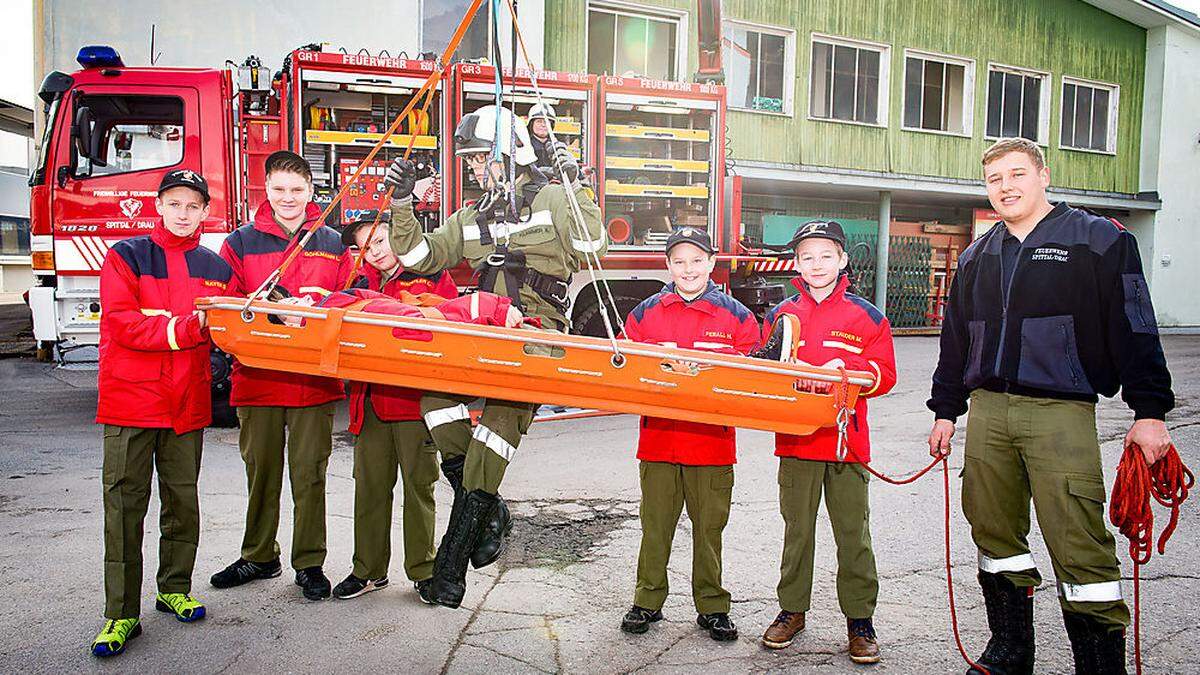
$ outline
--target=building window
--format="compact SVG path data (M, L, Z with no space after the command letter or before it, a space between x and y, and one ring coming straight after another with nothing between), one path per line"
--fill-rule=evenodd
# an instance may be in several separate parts
M943 132L970 136L973 116L974 63L969 60L910 51L906 51L904 82L904 112L903 125L905 129Z
M794 77L794 32L725 20L722 25L722 45L729 107L739 109L791 114Z
M30 255L30 226L28 218L9 216L0 216L0 255L17 255L26 256Z
M986 137L993 139L1015 137L1022 137L1046 145L1049 128L1049 74L994 65L989 67L987 97L987 112Z
M886 125L887 102L887 46L813 35L810 102L810 116L817 119L850 122L881 126Z
M631 11L619 5L588 4L588 72L624 76L639 76L664 80L676 80L681 67L679 62L681 30L679 17Z
M1060 146L1064 148L1111 153L1115 152L1119 90L1118 86L1063 77Z

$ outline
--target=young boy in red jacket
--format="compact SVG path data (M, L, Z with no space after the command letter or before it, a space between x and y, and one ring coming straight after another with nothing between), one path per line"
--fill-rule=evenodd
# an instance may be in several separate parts
M390 542L394 490L398 471L403 487L404 566L407 577L418 585L432 576L434 559L434 486L440 474L436 451L421 415L420 402L422 391L402 387L350 382L350 432L355 435L353 474L355 479L353 568L350 574L332 590L337 599L351 599L386 586L391 549ZM404 292L416 296L431 293L449 300L458 297L457 287L446 270L431 278L404 271L388 242L388 223L381 223L369 243L372 220L348 224L342 232L342 243L362 250L365 264L354 286L399 299Z
M735 431L733 427L642 417L638 449L641 495L640 517L643 533L638 563L634 604L624 617L620 628L627 633L646 633L650 624L663 618L661 610L668 594L667 569L673 538L682 508L686 505L693 532L692 587L698 625L708 631L713 640L728 641L737 639L737 629L729 617L730 595L721 585L722 534L730 512L736 456ZM686 227L673 232L666 242L667 266L673 283L636 306L625 322L624 337L640 342L734 354L747 354L758 343L758 325L752 313L709 280L716 260L714 248L705 231Z
M219 256L200 245L200 226L209 213L209 186L198 173L178 169L163 176L155 203L161 218L150 235L129 238L115 244L107 254L100 275L101 322L100 327L97 423L104 424L103 460L105 623L90 648L97 657L122 654L128 641L143 632L139 619L142 575L142 542L154 468L158 470L161 509L156 608L188 623L205 617L205 607L189 594L200 529L197 483L201 460L203 428L211 422L210 353L205 313L193 307L197 297L225 295L232 271Z
M245 367L235 361L229 400L237 408L240 425L239 447L247 470L248 500L245 531L239 559L211 577L213 587L226 588L281 575L280 548L277 539L286 442L286 466L291 483L294 519L291 546L291 564L295 572L295 582L308 600L322 600L330 596L330 582L322 570L326 554L325 489L327 462L332 449L332 428L335 403L345 395L341 380L301 374ZM241 226L226 238L220 253L234 271L232 293L252 294L280 265L311 229L316 231L283 274L278 286L294 296L310 293L326 295L340 288L353 265L338 232L317 221L321 211L313 202L312 171L305 159L289 151L276 151L264 163L267 200L257 208L253 222Z
M856 663L874 663L880 660L872 618L878 594L878 582L869 526L868 474L858 462L870 461L866 398L885 394L896 382L895 359L889 321L872 303L848 291L846 236L837 222L812 221L799 227L790 243L800 277L794 283L800 292L770 310L764 320L763 342L771 343L775 326L798 325L794 359L812 365L870 372L876 377L874 386L861 392L850 419L847 436L850 451L845 458L837 458L838 429L825 427L808 436L776 435L776 454L779 458L780 508L785 524L781 577L777 590L781 611L761 639L769 649L785 649L805 626L805 613L810 607L813 570L815 521L823 492L837 548L837 591L841 610L847 618L850 659ZM781 320L782 315L793 315L792 323Z

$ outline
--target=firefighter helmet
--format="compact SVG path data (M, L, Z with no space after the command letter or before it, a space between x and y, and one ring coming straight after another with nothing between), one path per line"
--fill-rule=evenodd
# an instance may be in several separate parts
M533 105L530 109L527 115L527 122L531 123L534 119L545 118L551 125L557 120L556 111L550 104L540 102Z
M536 154L532 147L527 128L522 125L514 124L515 119L512 111L506 108L487 105L464 116L455 131L454 138L456 155L461 155L493 151L497 125L497 115L499 116L500 152L505 155L510 155L510 145L515 135L516 147L514 158L517 165L526 166L534 164L536 160Z

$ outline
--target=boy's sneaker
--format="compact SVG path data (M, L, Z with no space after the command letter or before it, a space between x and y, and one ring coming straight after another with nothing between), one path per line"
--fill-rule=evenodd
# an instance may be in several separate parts
M713 613L709 614L699 614L697 618L697 624L708 631L712 639L718 641L732 641L737 639L738 635L737 629L735 625L730 619L727 613Z
M360 578L352 574L350 574L333 589L333 595L339 599L349 599L357 597L373 591L381 589L387 586L389 582L386 576L373 580Z
M877 643L875 630L871 618L863 619L847 619L849 646L849 654L852 661L858 664L872 664L880 661L880 653Z
M331 593L330 582L320 566L313 566L296 571L295 584L300 587L305 598L312 601L317 601L329 598Z
M104 626L91 645L91 650L94 655L100 657L108 657L120 654L124 651L128 642L142 633L142 629L138 618L127 618L123 619L106 619Z
M647 632L651 623L662 620L663 616L660 610L652 610L635 605L624 615L621 625L621 630L628 633L635 634L641 634Z
M206 609L204 605L188 594L180 593L157 593L155 606L158 611L173 613L179 622L192 622L202 619L206 616Z
M761 348L750 353L751 357L786 363L794 360L801 333L801 327L799 319L792 314L784 313L777 317L767 340Z
M230 588L242 585L254 580L271 578L280 576L282 567L278 559L263 563L253 562L240 558L221 571L213 575L210 580L211 585L220 589Z

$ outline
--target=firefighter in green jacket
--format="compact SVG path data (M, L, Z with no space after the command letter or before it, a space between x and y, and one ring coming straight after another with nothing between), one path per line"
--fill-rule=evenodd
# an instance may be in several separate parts
M599 209L590 190L579 183L579 165L564 145L554 145L555 175L565 182L550 182L533 165L537 159L527 131L507 108L486 106L463 117L454 135L455 155L462 157L485 194L474 204L452 214L433 233L424 233L413 214L411 195L417 177L414 164L398 158L389 168L385 181L393 189L391 245L406 270L426 276L456 266L464 259L478 274L480 289L509 297L526 316L539 318L544 329L566 332L569 328L567 292L571 275L587 263L588 256L604 256L608 247ZM492 563L499 556L501 543L511 526L507 508L497 494L505 471L538 405L488 399L478 424L473 431L466 405L472 397L428 393L422 400L422 414L442 457L442 470L456 491L450 521L437 553L433 578L418 587L424 601L458 608L464 594L467 560L477 568ZM574 194L583 217L578 223L567 191Z

